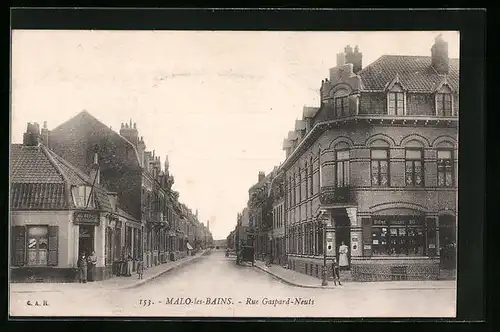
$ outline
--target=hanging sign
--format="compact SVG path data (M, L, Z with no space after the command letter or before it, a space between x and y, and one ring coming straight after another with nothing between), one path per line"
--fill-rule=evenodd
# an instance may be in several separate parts
M73 222L76 224L80 224L99 225L100 223L100 214L99 212L89 211L75 211L74 214L73 218Z

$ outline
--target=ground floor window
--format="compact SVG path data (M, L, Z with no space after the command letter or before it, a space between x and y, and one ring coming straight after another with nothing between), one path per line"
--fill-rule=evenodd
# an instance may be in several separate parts
M372 236L371 250L372 248L372 254L381 256L386 255L395 255L420 256L424 255L425 241L425 228L423 219L414 217L377 217L372 220L371 234Z
M58 226L37 225L35 226L13 226L12 229L12 240L11 238L12 248L11 252L12 256L12 264L15 266L22 266L26 265L31 266L58 266Z
M27 229L28 255L27 264L28 265L32 266L47 265L48 243L48 226L29 226Z

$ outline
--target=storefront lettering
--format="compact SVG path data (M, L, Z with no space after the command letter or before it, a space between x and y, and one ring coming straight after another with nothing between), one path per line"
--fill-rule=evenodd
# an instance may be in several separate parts
M76 211L74 214L74 223L79 224L90 224L99 225L100 221L100 214L95 212L80 211Z

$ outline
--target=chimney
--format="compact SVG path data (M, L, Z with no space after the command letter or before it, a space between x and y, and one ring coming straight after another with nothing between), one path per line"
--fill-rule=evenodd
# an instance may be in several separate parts
M144 154L146 147L145 143L142 136L141 136L139 141L138 139L137 150L138 154L140 159L141 167L144 167Z
M260 182L264 180L265 178L265 173L262 171L260 171L258 175L258 182Z
M96 152L94 155L93 162L90 173L90 178L92 182L93 183L98 184L96 185L100 184L100 172L98 159L98 155Z
M26 146L37 146L39 145L40 137L40 131L38 123L28 123L27 126L27 131L24 133L23 138L23 144Z
M362 53L359 52L359 48L358 45L356 45L353 53L352 47L348 46L345 47L345 62L347 63L351 63L353 66L353 71L356 75L362 68Z
M432 65L436 71L440 74L448 74L449 70L448 44L442 37L441 34L436 37L435 42L431 49L431 56L432 60L431 61Z
M130 141L136 148L139 143L139 139L138 132L135 122L134 124L132 124L132 120L130 120L130 125L127 123L123 124L122 122L121 128L119 134L123 137Z
M115 192L108 192L107 195L110 203L111 209L112 212L116 212L117 200L117 193Z
M338 53L337 56L337 66L339 67L344 65L345 63L345 54L343 53Z
M41 140L44 146L49 147L49 131L47 128L47 123L48 122L44 121L42 130L41 131Z

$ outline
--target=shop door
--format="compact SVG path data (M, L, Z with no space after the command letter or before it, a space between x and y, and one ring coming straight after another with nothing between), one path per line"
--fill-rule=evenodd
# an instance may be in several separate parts
M84 254L89 255L95 250L94 247L94 238L95 226L93 225L79 225L79 255L86 253Z
M449 215L439 216L439 233L440 253L441 267L444 269L456 269L456 235L455 218Z
M339 249L343 242L347 246L348 250L348 260L350 266L350 259L351 255L350 250L351 246L350 245L350 219L346 216L336 216L335 219L335 235L336 239L335 243L336 249L335 254L336 252L337 261L339 261Z

